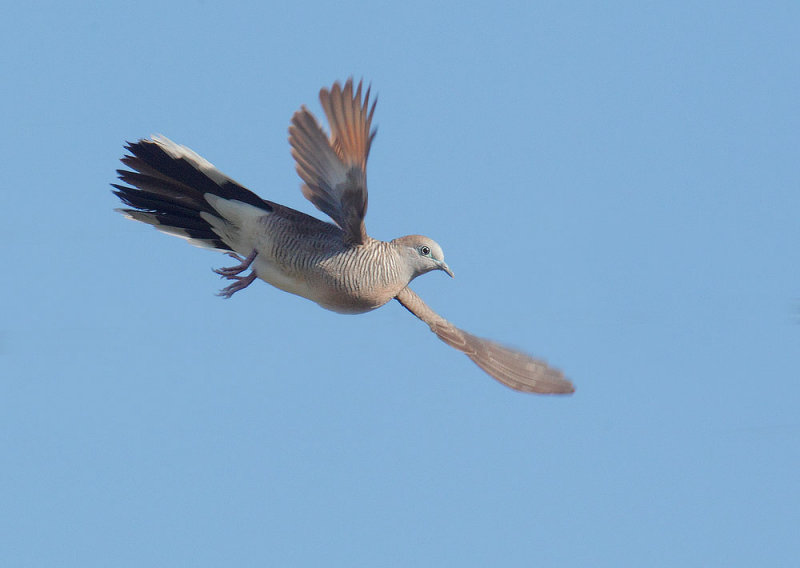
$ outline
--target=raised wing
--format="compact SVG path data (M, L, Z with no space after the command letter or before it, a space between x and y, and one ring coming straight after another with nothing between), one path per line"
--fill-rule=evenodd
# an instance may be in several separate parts
M416 293L406 286L395 298L407 309L428 325L433 332L444 342L464 353L493 378L511 388L519 391L544 394L566 394L573 393L575 389L571 382L565 379L562 372L549 366L543 361L535 359L524 353L504 346L492 341L475 336L458 328L432 310Z
M313 115L304 106L293 115L289 131L289 140L298 173L304 183L302 190L305 197L320 210L332 218L344 231L346 242L356 245L366 242L367 236L363 220L366 214L368 197L366 182L366 164L371 144L376 132L370 127L376 103L369 105L369 87L362 100L362 85L360 81L354 93L352 78L342 88L337 81L330 90L324 89L320 90L320 99L332 132L329 140Z

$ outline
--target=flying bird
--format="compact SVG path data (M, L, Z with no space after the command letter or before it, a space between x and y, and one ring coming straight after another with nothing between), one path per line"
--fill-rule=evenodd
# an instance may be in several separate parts
M558 370L522 352L465 332L436 313L407 285L415 278L436 269L453 276L439 244L426 236L408 235L386 242L368 236L364 223L368 198L366 179L367 160L376 132L371 125L376 102L370 103L370 91L348 79L343 88L338 82L318 94L331 131L328 137L312 113L304 105L292 116L288 138L305 197L336 224L332 224L263 198L231 179L193 151L160 135L128 144L122 162L128 169L117 170L121 184L112 184L115 193L127 207L117 210L132 220L146 223L165 233L184 238L193 245L222 251L236 259L236 265L214 270L231 283L219 293L228 299L258 278L282 290L310 299L328 310L346 314L370 312L394 299L425 323L442 341L466 354L489 375L515 390L534 393L563 394L575 392L572 383Z

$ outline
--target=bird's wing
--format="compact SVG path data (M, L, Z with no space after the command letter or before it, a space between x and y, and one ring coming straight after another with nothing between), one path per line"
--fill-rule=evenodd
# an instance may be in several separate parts
M403 306L428 325L441 340L464 353L493 378L513 389L520 391L544 394L568 394L574 392L574 387L570 381L564 378L563 372L548 366L544 361L535 359L526 354L489 340L474 336L458 328L435 312L416 294L406 286L395 298Z
M354 92L352 79L348 79L343 89L337 81L330 90L323 88L320 92L320 99L331 129L330 141L313 115L304 106L293 115L289 131L289 140L298 173L304 183L302 189L304 196L320 210L332 218L344 231L346 241L351 244L363 244L367 238L364 220L367 208L366 164L371 144L376 132L370 127L376 103L369 104L369 87L362 100L362 85L360 81Z

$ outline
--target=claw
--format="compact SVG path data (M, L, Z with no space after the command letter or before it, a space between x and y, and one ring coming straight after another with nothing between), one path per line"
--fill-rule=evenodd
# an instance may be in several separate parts
M217 269L213 269L214 272L227 279L237 279L237 275L248 269L256 257L258 252L254 249L247 258L244 259L237 254L232 252L226 253L240 262L238 265L230 267L225 267Z
M241 263L231 267L225 267L212 270L223 278L236 281L231 284L219 292L218 295L225 298L231 298L233 294L247 287L255 280L256 276L255 271L246 276L238 276L243 272L249 268L257 256L257 251L253 250L245 259L233 252L228 252L227 255L237 260Z
M233 294L247 287L255 280L256 276L255 272L252 272L248 275L243 277L237 276L225 276L229 279L235 280L235 282L221 290L217 295L227 299L231 298Z

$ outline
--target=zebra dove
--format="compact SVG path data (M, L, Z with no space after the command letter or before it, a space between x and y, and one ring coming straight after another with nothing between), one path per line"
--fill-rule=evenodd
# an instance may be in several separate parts
M183 238L194 245L226 252L239 262L234 266L214 270L231 283L219 293L228 299L258 278L280 289L310 299L326 309L351 315L371 311L394 299L429 326L442 341L466 354L492 377L511 388L526 392L562 394L575 392L573 386L560 371L521 352L465 332L435 313L407 286L416 277L437 269L453 276L440 246L427 236L409 235L386 242L368 237L364 224L367 205L366 163L376 131L371 126L375 103L370 104L370 88L362 95L362 83L354 88L352 78L342 87L336 82L331 89L322 89L319 96L332 133L328 138L314 117L304 106L292 116L288 138L305 198L334 221L335 225L264 199L229 178L196 153L159 135L126 145L129 154L120 160L130 169L117 170L124 185L112 184L118 197L130 208L118 210L131 219L149 224L160 231Z

